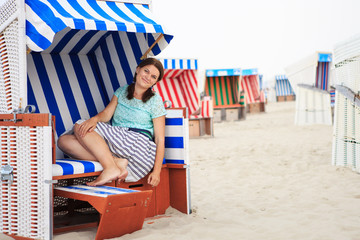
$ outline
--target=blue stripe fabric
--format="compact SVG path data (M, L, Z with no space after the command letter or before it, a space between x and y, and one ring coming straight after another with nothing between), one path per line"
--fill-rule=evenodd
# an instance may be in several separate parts
M168 125L183 125L183 119L181 118L166 118L165 120L165 124Z
M129 189L112 187L108 186L101 186L91 187L79 185L69 185L71 186L67 186L59 187L59 189L67 191L66 190L66 189L77 190L80 192L84 192L84 194L88 193L92 193L104 195L115 195L125 193L129 193L140 192L137 190L133 190Z
M115 69L111 61L106 61L109 63L106 65L107 69L108 77L110 78L112 86L112 90L115 92L120 86L120 85L117 78L115 73ZM99 47L101 48L102 55L103 53L103 58L106 59L110 60L111 59L111 55L107 45L103 44Z
M54 94L54 90L51 85L49 76L47 72L45 70L45 64L40 54L33 53L35 54L32 54L34 60L36 71L39 75L39 78L42 79L42 91L44 94L48 103L48 107L50 112L58 118L60 117L60 112L59 107L56 103L56 100ZM66 130L65 127L61 121L57 124L57 128L58 130L63 132ZM39 107L37 107L37 110L40 111Z
M121 56L126 56L126 52L122 44L121 45L121 40L119 36L119 34L113 34L112 36L114 44L114 45L118 47L116 48L118 59L120 62L120 64L124 72L126 80L127 79L131 79L133 78L133 74L130 66L128 61L123 60L122 61Z
M173 118L170 116L165 119L166 130L165 131L165 162L173 164L188 164L186 147L187 137L186 139L187 134L186 121L182 118L173 116Z
M94 100L91 95L90 88L86 80L86 77L84 72L85 70L82 66L79 57L76 55L71 55L70 57L75 70L75 73L80 84L81 91L87 107L88 113L89 111L90 116L94 116L98 113L95 106Z
M67 187L63 187L66 188L76 190L78 190L86 192L98 194L105 195L116 195L116 193L109 192L103 191L97 191L98 187L94 187L93 189L83 188L84 187L70 186L65 186Z
M47 21L47 25L51 28L53 32L57 32L62 30L62 29L66 28L66 25L62 20L55 16L53 12L47 5L40 1L32 0L26 0L24 4L28 5L37 16L45 21Z
M97 74L99 73L99 67L96 60L93 55L89 55L88 57L93 75L97 84L97 88L98 88L100 92L104 93L105 91L105 89L101 75ZM110 101L110 100L106 94L101 94L102 101L104 106L106 106Z
M74 169L72 165L68 163L61 162L57 162L58 166L59 164L63 170L63 175L69 175L74 174Z
M35 96L34 92L29 80L29 76L27 76L27 81L28 97L28 102L33 104L30 104L36 106L37 111L39 111L37 106L38 106Z
M38 32L36 28L28 21L26 21L26 28L27 34L34 36L32 38L32 39L40 49L44 49L48 48L51 44L51 41L49 40Z
M93 163L89 161L83 161L70 159L66 159L66 161L81 163L84 167L84 173L88 173L95 172L95 167Z
M135 192L140 192L137 190L133 190L129 189L119 188L107 186L97 186L104 189L111 190L115 191L128 193Z
M206 77L224 76L241 76L242 74L242 70L239 68L235 68L237 69L207 69L206 72Z
M69 53L70 55L77 54L81 51L86 44L92 39L97 32L95 31L88 31L75 45Z
M295 95L295 94L291 86L290 82L286 76L284 75L279 75L275 76L276 81L275 86L275 88L276 96L280 96Z
M196 70L198 69L197 62L199 60L195 59L180 59L162 58L157 59L162 62L164 67L164 69L177 69L192 70Z
M165 148L184 148L184 138L182 137L165 137Z
M60 53L62 50L71 40L79 31L80 30L70 30L69 32L65 34L65 35L53 49L51 53Z
M170 164L185 164L185 161L184 160L180 160L168 159L166 162Z
M58 136L71 127L77 120L91 117L103 110L109 101L103 93L104 90L100 81L101 77L96 70L96 66L92 61L90 56L73 55L41 54L33 52L27 56L30 61L28 65L28 85L30 91L28 95L28 103L36 106L38 112L42 113L49 112L56 117L56 131ZM54 89L55 86L59 86L59 88Z
M151 44L155 42L156 40L154 36L155 35L149 34L146 33L145 35L146 35L145 37L148 41L148 45L151 46ZM154 56L159 54L161 51L161 50L158 44L154 45L151 51Z
M150 18L147 17L132 4L128 3L125 3L126 7L144 22L149 24L153 25L156 32L163 32L161 25L157 24L155 21Z
M62 61L60 56L56 54L52 55L51 55L53 60L56 67L56 71L58 75L62 80L60 83L63 92L68 106L76 106L76 102L73 93L71 89L70 83L68 78ZM74 108L69 108L69 109L71 116L73 122L76 122L79 118L80 120L80 114L78 109L73 107Z
M165 37L165 42L155 44L152 53L157 54L165 47L164 43L169 43L173 36L166 33L165 28L155 21L149 8L145 5L126 3L89 0L79 0L26 0L25 4L32 10L27 12L27 23L26 34L30 40L28 43L29 48L34 51L41 51L48 48L58 32L68 27L72 29L81 30L110 31L118 31L142 33L147 33L147 47L151 46L155 41L154 33L157 37L161 32ZM132 13L127 15L124 11L128 11ZM112 14L108 13L112 10Z

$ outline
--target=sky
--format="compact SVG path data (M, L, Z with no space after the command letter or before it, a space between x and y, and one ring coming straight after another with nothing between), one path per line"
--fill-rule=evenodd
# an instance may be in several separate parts
M354 0L221 0L152 0L152 10L157 19L175 36L169 45L158 57L167 58L198 58L199 72L209 69L226 68L239 68L244 69L257 68L260 74L263 74L265 81L271 81L275 75L286 73L284 68L318 51L332 52L335 45L360 33L360 0Z

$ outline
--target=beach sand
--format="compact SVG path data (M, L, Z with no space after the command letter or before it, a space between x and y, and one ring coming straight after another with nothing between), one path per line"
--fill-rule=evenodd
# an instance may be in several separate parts
M150 240L219 239L242 239L246 240L271 239L277 240L344 239L360 239L360 175L349 169L331 165L332 135L332 126L318 125L294 126L295 102L267 103L265 113L248 114L246 120L231 122L214 123L215 138L190 139L191 199L193 214L185 215L172 208L167 209L165 217L155 220L146 220L142 230L113 239L129 240L138 239ZM77 239L81 240L94 239L97 229L90 229L81 231L56 235L55 240Z

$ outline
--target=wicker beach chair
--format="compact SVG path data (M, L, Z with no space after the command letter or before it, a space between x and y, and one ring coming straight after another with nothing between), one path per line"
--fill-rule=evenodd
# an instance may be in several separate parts
M151 1L133 1L110 2L102 1L33 1L7 0L0 9L0 103L1 177L2 182L0 192L2 204L0 232L19 239L51 239L54 232L73 230L79 227L98 226L97 239L110 238L141 229L145 217L163 214L168 207L172 206L185 213L190 213L188 142L188 121L184 116L184 109L168 110L166 121L166 150L160 186L152 189L143 179L135 183L114 184L96 189L95 193L78 187L100 174L101 166L97 163L64 159L63 154L55 148L57 136L70 127L77 119L90 117L102 110L118 87L126 84L125 79L132 79L132 75L141 58L159 53L165 48L172 38L163 27L154 21L148 5ZM34 108L23 108L30 103L36 107L36 113L30 113Z
M301 125L308 124L323 124L327 125L332 124L332 117L330 89L330 67L332 60L332 54L325 52L317 52L307 57L301 59L285 68L285 71L296 95L296 107L295 124Z

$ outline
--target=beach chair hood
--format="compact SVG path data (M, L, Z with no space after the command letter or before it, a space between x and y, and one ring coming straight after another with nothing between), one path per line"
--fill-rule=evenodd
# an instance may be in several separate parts
M146 4L129 3L125 2L86 0L26 0L25 4L26 16L26 34L28 51L27 58L27 77L28 81L27 102L36 106L38 112L50 112L58 119L56 123L58 135L63 132L79 119L89 118L99 112L108 104L117 88L132 83L135 70L142 58L158 54L166 47L173 37L157 22Z
M131 47L135 50L141 50L145 52L151 48L147 54L152 55L157 55L161 50L165 48L172 38L161 25L156 22L153 15L149 9L148 5L116 2L110 1L82 0L83 1L71 0L25 0L27 45L30 50L39 52L48 49L48 52L53 51L66 51L74 53L82 51L86 53L94 49L98 43L106 38L107 36L116 32L122 32L135 33L130 42L134 45L133 40L137 40L137 46ZM73 46L74 41L79 43ZM48 48L53 44L53 48Z

